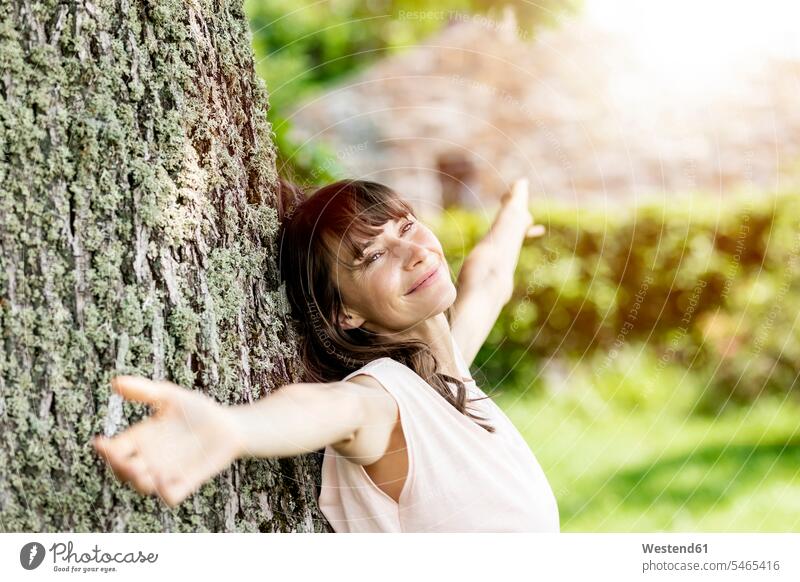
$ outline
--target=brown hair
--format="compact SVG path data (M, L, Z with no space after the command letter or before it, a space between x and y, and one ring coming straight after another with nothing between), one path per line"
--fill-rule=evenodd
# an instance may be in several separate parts
M376 182L357 180L342 180L317 189L308 197L305 189L283 178L279 178L278 208L281 224L278 240L280 274L285 283L292 316L299 328L305 382L328 382L337 381L375 359L389 357L409 367L431 386L458 411L474 420L489 432L495 432L494 427L477 421L486 419L467 410L467 404L479 399L467 399L466 387L461 379L438 372L438 363L429 346L421 340L392 341L381 335L362 328L344 330L339 324L339 316L343 311L342 298L332 275L332 268L337 262L344 264L337 250L331 247L331 241L338 241L355 257L360 250L356 238L366 239L378 234L387 221L413 215L413 208L391 188ZM452 308L445 311L446 319L451 322ZM455 395L447 383L456 385Z

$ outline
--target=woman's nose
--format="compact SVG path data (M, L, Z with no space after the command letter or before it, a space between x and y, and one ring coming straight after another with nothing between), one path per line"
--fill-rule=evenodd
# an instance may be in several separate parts
M406 256L404 261L406 269L410 270L414 270L420 263L424 263L430 253L424 246L411 242L406 245Z

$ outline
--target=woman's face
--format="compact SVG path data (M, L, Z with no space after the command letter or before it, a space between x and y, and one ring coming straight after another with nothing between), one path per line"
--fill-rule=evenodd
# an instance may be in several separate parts
M351 271L339 266L334 268L335 283L340 290L348 319L342 318L340 322L343 328L361 327L379 333L403 333L420 322L444 312L455 301L456 293L440 242L430 229L411 215L404 218L391 220L383 225L383 231L369 241L357 241L366 245L361 258L342 257L352 265Z

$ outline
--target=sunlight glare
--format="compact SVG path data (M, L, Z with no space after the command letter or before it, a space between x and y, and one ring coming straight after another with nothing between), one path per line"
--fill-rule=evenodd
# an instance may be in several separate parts
M763 2L691 0L586 0L583 17L598 28L617 34L630 47L631 55L640 66L639 74L644 76L652 89L663 92L665 96L696 95L728 89L742 74L756 69L767 57L800 58L800 43L797 26L800 21L800 3L789 0L768 0ZM635 83L642 83L641 76Z

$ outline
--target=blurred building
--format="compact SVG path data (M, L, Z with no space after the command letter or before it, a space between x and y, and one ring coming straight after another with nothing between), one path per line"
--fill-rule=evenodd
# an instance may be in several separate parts
M520 175L530 178L532 196L577 204L615 205L649 197L665 198L677 191L722 196L738 187L772 191L785 186L796 170L800 144L800 108L796 107L800 68L796 61L772 62L735 89L715 94L698 89L688 98L686 92L666 90L638 74L637 56L619 36L580 20L568 20L556 29L541 31L532 39L507 12L502 23L469 17L451 22L433 39L383 60L357 76L298 106L292 117L297 140L325 140L331 144L349 175L389 183L425 212L455 204L473 207L492 206L510 182Z

